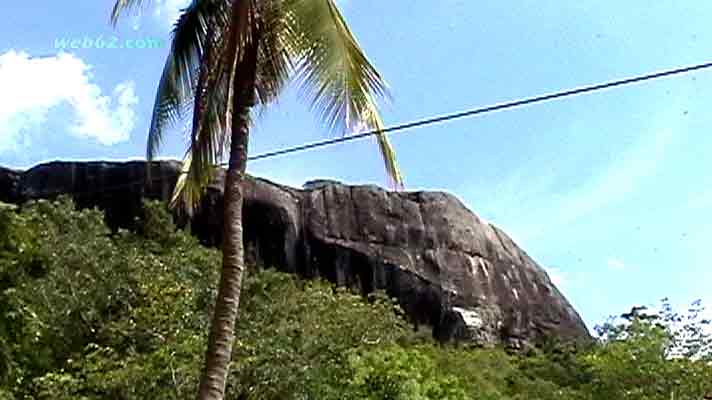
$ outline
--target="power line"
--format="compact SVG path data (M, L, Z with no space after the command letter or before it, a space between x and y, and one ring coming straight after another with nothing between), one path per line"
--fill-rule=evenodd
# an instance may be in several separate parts
M373 130L349 136L315 142L268 152L249 157L247 161L254 161L308 150L361 139L381 133L393 133L410 129L479 115L548 101L612 88L670 76L688 73L695 71L711 68L712 62L700 64L631 77L552 93L497 104L450 114L423 119L386 128L381 131ZM221 163L222 167L228 163Z
M712 62L656 72L562 91L491 105L460 112L422 119L385 128L381 131L374 130L339 138L325 140L263 153L248 158L249 162L309 150L361 139L381 133L394 133L418 127L426 126L479 115L548 101L632 84L712 68ZM129 183L110 186L95 190L69 193L57 191L45 193L50 195L65 194L84 195L121 189L152 182L161 178L157 177L150 180L146 179ZM228 163L220 163L222 167Z

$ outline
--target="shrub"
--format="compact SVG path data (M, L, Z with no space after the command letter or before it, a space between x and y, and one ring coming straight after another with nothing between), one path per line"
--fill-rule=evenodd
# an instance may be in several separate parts
M658 313L644 313L638 308L622 319L610 321L599 329L601 341L588 347L570 347L554 344L515 357L500 349L482 349L434 343L413 333L401 317L402 311L380 293L365 298L321 281L304 281L276 271L250 269L245 279L227 399L380 399L478 399L482 400L573 399L698 399L712 388L712 368L708 354L710 341L698 302L684 315L676 314L666 302ZM57 202L35 201L20 208L0 207L0 400L31 399L180 399L193 397L201 368L220 261L220 252L203 247L185 232L177 231L164 204L146 203L144 219L135 232L110 232L98 210L77 210L66 197Z

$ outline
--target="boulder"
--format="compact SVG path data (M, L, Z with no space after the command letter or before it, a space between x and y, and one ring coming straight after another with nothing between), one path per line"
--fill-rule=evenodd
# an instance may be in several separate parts
M546 272L500 229L482 220L452 195L440 192L390 192L375 186L351 186L332 181L313 181L298 189L251 177L246 181L244 215L246 257L250 263L277 268L308 278L320 277L367 294L379 289L396 299L415 326L427 326L437 339L464 341L481 345L503 344L515 348L525 348L550 338L566 340L588 340L590 336L580 316L552 282ZM144 198L169 200L181 163L174 161L151 162L151 182L145 182L147 162L52 162L22 172L0 168L0 201L15 203L67 194L72 195L80 207L98 207L106 212L107 223L113 228L133 228L141 213L141 203ZM222 231L222 189L225 171L219 171L210 186L198 211L192 217L181 220L207 245L219 245Z

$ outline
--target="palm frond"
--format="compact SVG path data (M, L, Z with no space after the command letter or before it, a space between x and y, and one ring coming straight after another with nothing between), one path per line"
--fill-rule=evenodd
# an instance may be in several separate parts
M386 171L391 181L392 186L397 189L404 189L404 181L402 173L398 166L395 151L387 135L382 132L385 127L378 111L374 109L364 118L371 121L367 124L380 133L375 134Z
M283 7L284 0L263 0L259 2L260 7L259 14L262 25L257 68L256 91L258 103L264 107L276 100L286 85L294 69L293 63L282 33L287 29L288 19Z
M208 40L213 40L220 37L220 29L225 29L227 9L223 0L194 0L189 7L184 10L175 25L171 47L158 87L148 136L147 149L147 158L152 160L158 152L162 143L164 133L167 127L176 122L182 120L185 109L189 107L195 94L195 88ZM208 37L210 28L214 33L210 39Z
M203 44L203 52L197 75L193 96L193 119L190 134L190 144L184 160L183 170L174 190L171 206L182 208L190 212L197 206L204 189L212 177L213 165L216 159L220 157L221 148L215 144L222 141L226 134L225 126L221 123L227 111L224 99L224 85L220 85L222 65L221 54L223 47L215 26L210 26Z
M150 0L117 0L112 10L111 17L111 24L116 25L122 14L126 12L130 12L131 10L140 8L151 2Z
M182 212L192 215L194 211L199 205L204 193L214 176L215 168L210 165L196 168L196 164L193 159L194 153L190 147L186 152L183 162L182 168L177 180L170 203L170 207ZM202 162L198 159L198 163Z
M381 131L383 127L375 97L388 97L388 88L381 76L368 60L351 32L333 0L283 0L287 21L282 32L282 39L289 54L297 66L296 76L303 94L309 94L311 98L311 107L325 123L329 129L339 131L345 134L352 133L362 127ZM402 176L398 168L395 153L386 135L379 132L378 139L380 149L385 161L387 172L396 185L403 185Z
M209 27L204 42L193 99L193 121L190 137L190 147L187 154L183 173L174 193L173 205L181 205L189 211L197 205L204 190L214 174L215 165L221 161L230 143L230 130L232 119L235 75L239 73L238 68L239 62L244 55L244 50L251 41L257 23L254 0L234 2L227 24Z

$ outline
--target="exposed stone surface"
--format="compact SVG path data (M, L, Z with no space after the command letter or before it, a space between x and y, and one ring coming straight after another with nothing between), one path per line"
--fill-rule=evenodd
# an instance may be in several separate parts
M486 345L502 343L515 347L527 346L549 336L565 339L584 339L589 337L581 318L540 267L501 230L481 220L452 195L436 192L389 192L374 186L348 186L332 181L314 181L302 190L279 185L262 179L253 178L247 181L245 208L245 238L249 262L272 266L307 277L324 277L340 285L350 286L365 293L381 289L396 298L414 323L432 327L434 336L442 340L464 340ZM97 206L106 211L108 223L113 227L131 227L140 215L142 198L169 199L180 168L179 162L164 161L152 163L152 184L144 184L146 163L140 162L117 163L105 162L74 163L58 162L37 166L25 172L0 169L0 200L14 203L72 193L79 207ZM208 191L200 211L189 221L193 232L206 244L219 244L221 231L223 174L219 174Z
M0 168L0 201L8 203L16 203L21 200L20 193L20 179L22 175L21 172L1 167Z

